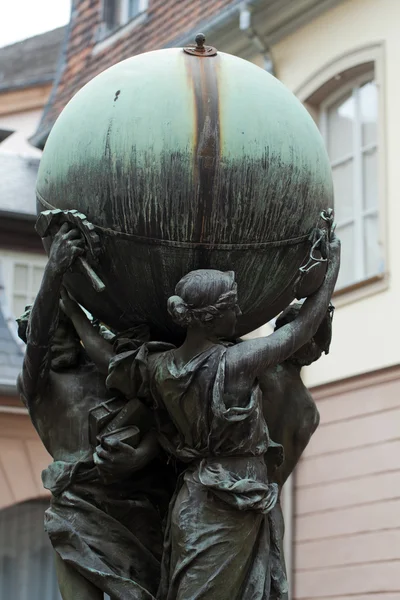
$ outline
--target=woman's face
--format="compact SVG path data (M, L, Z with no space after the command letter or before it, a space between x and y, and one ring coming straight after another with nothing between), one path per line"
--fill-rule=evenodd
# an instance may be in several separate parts
M232 309L225 310L220 318L215 319L214 323L214 332L218 337L225 338L230 338L234 336L236 328L237 318L239 316L242 314L238 304Z

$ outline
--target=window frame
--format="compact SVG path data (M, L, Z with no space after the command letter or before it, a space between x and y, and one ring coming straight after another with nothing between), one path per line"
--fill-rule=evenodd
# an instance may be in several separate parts
M148 7L148 0L139 0L138 9L137 13L131 16L130 15L130 4L131 0L120 0L121 4L120 13L121 11L120 23L116 25L116 28L124 26L134 19L135 19L141 14L147 11Z
M127 24L132 20L136 18L141 14L147 11L148 7L148 0L138 0L138 11L134 15L130 15L130 6L131 0L121 0L122 4L121 12L122 14L121 21L120 25L122 26Z
M389 247L388 234L387 214L386 129L385 78L385 48L384 43L379 42L357 48L328 62L316 71L294 90L295 94L306 107L318 125L321 108L326 102L331 102L336 92L339 97L345 93L346 85L340 78L352 69L361 69L368 66L361 74L354 77L349 83L350 87L358 78L363 79L369 74L373 73L378 95L378 119L376 144L378 148L377 161L377 175L378 201L377 205L379 240L383 265L383 271L374 276L367 277L334 291L334 300L337 307L360 300L373 294L382 292L388 289L390 277L390 268L388 252ZM323 98L319 97L318 102L314 99L322 94L325 87L334 81L336 90L330 90Z
M139 8L138 13L131 17L129 15L129 10L130 0L120 0L121 4L120 11L121 15L118 23L112 27L108 27L105 18L106 7L105 0L102 0L100 4L100 23L97 35L97 42L92 51L92 55L96 55L115 43L120 38L124 36L140 24L146 20L149 6L149 0L139 0Z
M32 283L32 279L33 269L36 267L45 268L47 261L47 257L45 256L13 251L1 250L0 255L1 270L3 279L5 296L8 309L8 313L12 314L16 318L21 315L14 315L14 303L15 289L14 285L15 281L15 268L17 265L28 266L30 275L30 283ZM34 295L29 290L32 286L28 290L26 297Z
M327 144L329 138L328 125L328 110L332 105L350 92L356 106L355 117L353 121L353 143L352 152L337 159L330 161L332 169L353 159L353 216L341 221L337 221L337 229L350 225L354 225L354 245L353 249L354 263L354 281L338 289L338 291L358 284L364 281L382 275L379 270L371 275L366 275L366 254L364 242L365 228L365 219L369 217L377 217L379 226L380 215L379 210L379 195L376 206L366 209L364 208L363 169L363 155L376 149L377 153L377 159L379 162L379 108L378 106L377 133L375 142L363 145L361 136L362 130L360 115L360 89L364 85L372 81L376 87L375 72L371 70L353 79L330 94L320 104L319 117L320 131Z

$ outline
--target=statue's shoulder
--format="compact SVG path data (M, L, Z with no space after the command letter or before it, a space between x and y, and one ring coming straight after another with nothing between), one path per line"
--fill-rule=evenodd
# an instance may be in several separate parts
M158 368L162 365L171 360L173 351L177 348L171 344L163 342L153 342L155 341L145 343L140 354L144 357L150 371Z
M269 368L264 371L258 378L259 383L261 388L269 388L271 387L276 388L277 386L284 387L291 384L293 380L293 377L289 365L285 362ZM300 375L299 378L301 380Z

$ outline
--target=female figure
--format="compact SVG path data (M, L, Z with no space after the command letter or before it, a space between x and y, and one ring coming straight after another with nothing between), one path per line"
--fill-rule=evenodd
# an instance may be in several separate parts
M166 484L166 465L155 460L159 449L153 435L144 436L136 449L117 441L101 442L97 448L93 447L89 433L89 412L111 398L105 384L109 361L114 353L113 346L98 333L79 307L62 288L64 274L84 250L84 242L79 231L64 223L54 238L40 290L32 308L19 320L19 333L27 345L22 371L18 380L19 391L37 431L53 461L43 473L43 484L52 494L50 506L46 513L45 527L55 551L57 575L63 600L102 600L106 592L115 600L153 600L158 585L162 547L161 509L168 504L170 494ZM60 292L62 296L63 313L59 310ZM82 338L85 348L79 343Z
M312 364L320 358L323 353L328 354L332 337L332 320L334 308L330 305L315 335L281 364L269 369L258 378L263 397L263 410L272 439L283 446L285 459L283 464L274 474L273 479L281 488L293 472L300 458L317 428L320 420L318 409L309 391L303 382L301 375L302 368ZM296 319L303 305L297 303L289 306L278 318L275 327L276 331Z
M316 294L306 300L297 318L266 338L251 340L227 347L219 340L232 337L239 311L234 273L208 270L190 272L176 286L176 295L169 299L168 308L173 319L187 329L187 336L181 347L160 352L156 345L146 344L133 356L126 353L111 361L107 384L112 387L126 386L128 372L134 393L148 394L156 410L160 443L171 455L188 464L170 508L164 551L162 578L158 594L159 600L266 600L282 597L286 590L284 574L273 524L268 517L277 500L278 486L269 482L264 455L281 449L271 442L263 413L258 377L268 368L282 362L314 335L327 310L339 269L340 243L333 238L330 244L330 262L324 284ZM275 461L277 466L282 458L278 452Z

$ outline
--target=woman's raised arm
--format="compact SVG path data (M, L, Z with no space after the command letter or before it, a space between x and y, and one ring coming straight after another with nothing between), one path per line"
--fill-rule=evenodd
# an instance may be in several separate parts
M84 253L84 241L77 229L69 229L69 225L64 223L55 236L50 250L49 259L45 269L40 289L34 302L30 315L27 331L26 348L22 371L18 379L18 388L26 404L33 398L47 377L47 372L50 359L50 349L52 340L58 321L60 291L64 274L78 257Z
M99 332L94 327L78 304L69 295L66 289L62 287L61 292L61 308L71 320L85 348L88 355L95 364L100 372L107 376L108 373L109 363L114 354L112 344L103 338Z
M301 309L297 318L267 337L247 341L228 348L226 355L228 380L233 381L241 379L243 375L254 379L267 368L282 362L304 345L307 341L313 337L326 313L335 287L340 265L340 242L334 235L329 246L329 264L324 282L317 292L308 298Z

